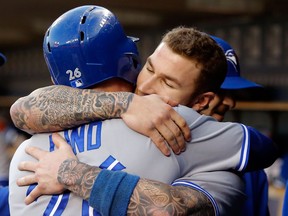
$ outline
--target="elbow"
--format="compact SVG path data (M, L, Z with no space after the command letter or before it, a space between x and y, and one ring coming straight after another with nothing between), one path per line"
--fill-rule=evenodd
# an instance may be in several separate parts
M33 134L33 130L32 132L27 126L25 120L25 116L24 112L21 112L21 108L23 104L21 101L21 98L20 98L12 104L9 111L11 119L15 127L29 134Z
M16 102L14 102L10 108L10 116L13 123L17 128L22 129L17 126L20 126L19 123L20 122L16 120L19 119L18 106L18 102L19 98Z
M279 156L279 149L277 145L273 140L266 136L260 133L254 129L250 129L250 148L248 164L247 168L249 171L253 170L262 169L266 168L272 165Z
M275 143L273 143L267 148L266 149L264 148L258 151L257 149L257 151L250 149L248 164L246 168L247 171L253 171L270 167L276 160L279 156L279 152L277 147L276 147Z

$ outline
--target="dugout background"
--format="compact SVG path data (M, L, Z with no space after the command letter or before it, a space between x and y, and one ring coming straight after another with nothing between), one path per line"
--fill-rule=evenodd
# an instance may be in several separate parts
M4 53L8 60L4 67L0 67L0 110L7 114L10 106L18 97L26 95L37 88L51 84L48 70L43 59L42 48L42 42L44 34L49 25L61 14L74 7L87 4L94 4L106 7L116 15L124 27L126 33L140 38L138 45L143 63L146 58L157 46L163 33L168 29L181 25L192 26L225 39L233 46L239 56L242 76L265 86L264 90L256 91L246 96L245 100L253 103L243 103L227 116L227 120L236 120L257 127L274 138L281 146L284 152L288 145L288 129L287 125L288 117L288 1L284 0L155 0L105 0L83 1L79 0L67 1L51 0L47 1L27 0L2 0L0 8L0 52Z

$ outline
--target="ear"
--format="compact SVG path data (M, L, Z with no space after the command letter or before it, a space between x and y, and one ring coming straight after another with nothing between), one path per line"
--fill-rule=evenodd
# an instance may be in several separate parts
M216 94L212 92L207 92L205 93L204 93L198 96L194 102L194 105L193 103L192 108L198 112L199 112L203 110L208 108L210 103L214 98Z

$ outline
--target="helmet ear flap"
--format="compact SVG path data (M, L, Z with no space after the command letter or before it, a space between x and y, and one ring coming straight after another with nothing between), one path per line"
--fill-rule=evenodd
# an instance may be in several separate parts
M131 66L130 68L133 70L139 70L141 66L141 64L139 56L134 53L125 53L125 55L129 58L129 62Z
M123 78L128 81L135 84L138 75L141 68L141 66L140 59L138 55L134 53L127 52L123 54L118 63L118 76Z

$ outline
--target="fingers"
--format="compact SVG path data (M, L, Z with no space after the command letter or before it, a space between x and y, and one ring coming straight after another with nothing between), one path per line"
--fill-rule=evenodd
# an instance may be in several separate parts
M26 153L30 155L39 160L39 158L40 158L48 152L37 147L31 146L27 146L25 149Z
M184 118L177 113L173 108L170 108L169 113L171 115L166 115L166 117L164 118L155 119L154 122L155 127L159 133L160 134L162 135L164 139L171 148L175 154L179 154L180 152L185 150L186 146L186 141L190 141L191 139L191 132ZM159 116L163 116L165 115L161 115Z
M168 147L166 142L164 138L158 131L159 130L153 130L150 135L149 138L150 136L150 138L160 151L166 156L170 156L171 153L169 147Z
M52 140L56 147L59 148L71 148L71 147L63 137L57 133L53 133L52 136Z
M179 129L175 124L174 122L170 120L170 122L166 122L159 125L156 125L157 131L160 137L157 137L157 144L155 141L156 146L162 147L162 142L164 142L166 147L167 147L167 143L168 144L175 154L179 154L181 151L181 146L185 146L185 141L182 134L178 137L176 137L174 132L173 129L179 131ZM163 150L163 151L160 149L163 153L164 149Z
M73 153L73 149L71 147L64 138L60 135L56 133L53 133L52 136L52 140L55 145L57 148L56 152L60 152L62 153L61 157L66 158L76 158L75 154ZM59 155L57 155L58 159L59 157ZM56 156L54 157L56 158Z
M38 186L38 184L29 194L25 199L24 201L26 205L28 205L35 201L38 197L42 195L42 194Z
M182 133L183 138L184 136L185 141L191 141L191 132L189 127L186 122L184 118L180 115L173 109L173 112L171 114L171 118L177 126L179 129L181 133L181 135L178 131L176 134L176 136L181 136Z
M154 122L154 126L151 130L149 134L149 136L152 140L154 143L164 155L168 156L171 154L170 149L171 148L175 154L179 154L180 152L185 150L186 144L184 137L177 125L170 118L169 120L162 122Z
M24 161L19 163L18 168L20 171L30 171L35 172L37 163L36 162L28 161Z
M171 108L169 111L170 116L163 122L166 126L162 127L160 125L156 126L160 133L171 147L173 151L177 154L181 152L179 151L184 151L186 146L186 141L190 141L191 139L191 132L184 118L178 114L175 110ZM161 96L161 99L165 102L171 106L174 106L179 105L174 101L169 98L169 97Z
M33 173L32 175L28 175L24 177L17 179L17 185L20 186L27 186L32 184L37 183L36 177Z
M164 138L172 149L175 154L180 154L180 152L185 150L186 146L186 142L184 137L180 129L176 123L172 120L170 120L170 121L166 123L166 127L164 129L161 133Z
M170 155L170 151L171 149L177 154L184 150L186 146L186 140L191 140L190 130L185 121L170 105L178 105L173 101L168 98L170 97L161 97L157 95L148 95L143 97L139 96L133 98L133 102L125 113L121 115L122 118L129 127L138 132L142 134L150 137L155 144L161 151L165 155ZM171 148L170 150L169 145Z

